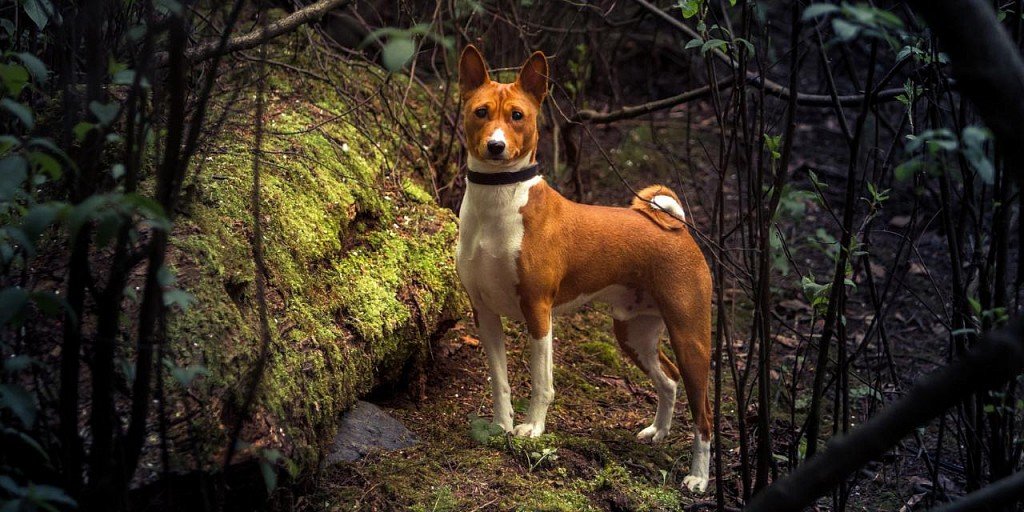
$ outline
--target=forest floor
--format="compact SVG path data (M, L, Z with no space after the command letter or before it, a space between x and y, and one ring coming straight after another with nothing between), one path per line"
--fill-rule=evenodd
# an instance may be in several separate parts
M471 321L461 323L433 347L433 360L422 401L404 396L380 403L419 437L419 445L402 451L373 454L355 463L335 466L321 476L318 491L303 498L305 510L338 510L678 510L714 495L693 495L680 485L689 468L689 450L693 437L684 393L676 405L676 419L671 435L659 445L637 442L636 433L651 423L657 398L648 377L621 355L612 334L610 317L598 308L587 308L557 321L555 329L555 400L548 414L547 433L533 440L498 434L482 442L473 436L475 418L489 419L491 399L485 356ZM527 341L518 325L506 325L510 381L517 417L521 421L529 391ZM723 406L731 416L732 400L726 395Z

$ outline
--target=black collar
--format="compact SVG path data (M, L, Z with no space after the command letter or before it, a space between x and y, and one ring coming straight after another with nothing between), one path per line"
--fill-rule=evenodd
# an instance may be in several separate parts
M539 164L534 163L518 171L510 172L484 173L476 172L471 170L467 171L467 177L469 182L482 185L504 185L523 182L533 178L539 174Z

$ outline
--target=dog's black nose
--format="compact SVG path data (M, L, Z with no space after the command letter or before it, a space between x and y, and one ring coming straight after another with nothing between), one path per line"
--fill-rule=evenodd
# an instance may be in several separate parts
M506 146L504 142L500 141L488 141L487 146L488 151L492 156L497 156L504 152Z

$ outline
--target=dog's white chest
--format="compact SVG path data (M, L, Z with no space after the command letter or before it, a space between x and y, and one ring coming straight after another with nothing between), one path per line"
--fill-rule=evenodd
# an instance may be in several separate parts
M520 210L528 201L529 189L541 180L539 176L521 183L508 185L480 185L469 183L460 210L459 239L456 256L457 271L475 308L487 308L494 313L521 321L522 317L517 288L518 281L517 260L520 253L524 234L524 224Z

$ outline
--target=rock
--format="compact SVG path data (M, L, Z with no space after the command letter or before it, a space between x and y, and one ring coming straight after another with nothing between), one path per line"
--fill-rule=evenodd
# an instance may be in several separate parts
M410 447L418 443L418 438L399 421L374 404L363 401L357 401L350 410L343 415L338 432L334 439L331 452L327 458L327 464L333 464L358 460L373 450L393 450Z

